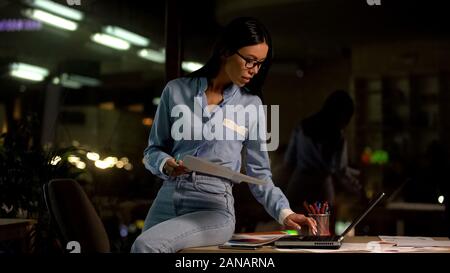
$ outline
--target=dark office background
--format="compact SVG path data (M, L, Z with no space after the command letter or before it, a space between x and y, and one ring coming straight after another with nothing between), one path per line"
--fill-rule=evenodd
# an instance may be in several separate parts
M179 70L177 64L181 62L206 63L217 32L232 18L245 15L258 17L271 31L274 45L274 60L264 91L265 104L280 105L280 148L270 154L273 169L279 165L293 129L300 120L319 110L326 96L336 89L348 90L356 102L356 112L346 132L351 165L362 172L360 179L368 199L382 190L389 196L355 231L359 234L376 234L440 236L445 234L444 213L445 192L448 187L448 149L450 142L450 21L444 1L381 1L381 5L370 5L364 0L256 0L162 1L81 0L81 6L71 7L85 13L75 32L44 24L31 25L23 11L31 6L24 0L0 0L0 132L23 145L15 145L17 157L32 154L45 157L51 151L57 151L64 161L70 153L70 161L62 171L50 174L36 171L36 165L24 163L12 172L5 169L11 156L2 156L0 217L45 217L38 208L40 186L51 176L76 178L90 198L104 223L115 252L127 252L134 239L139 233L148 209L162 182L143 166L142 158L160 94L167 80L189 72L187 68ZM238 232L271 229L275 224L251 197L245 185L235 186ZM92 42L90 36L108 25L118 26L148 38L151 42L146 46L133 45L127 50L118 50ZM365 206L352 195L338 189L338 221L344 225ZM10 76L11 63L24 63L46 68L49 72L42 81L32 81ZM168 53L166 62L150 61L137 55L143 48ZM38 191L21 197L19 181L25 176ZM27 199L21 211L1 206L15 197ZM67 79L67 75L79 75L90 78L92 82L80 86ZM2 137L0 144L1 153L6 139ZM66 1L53 1L67 6ZM67 148L71 151L58 151Z

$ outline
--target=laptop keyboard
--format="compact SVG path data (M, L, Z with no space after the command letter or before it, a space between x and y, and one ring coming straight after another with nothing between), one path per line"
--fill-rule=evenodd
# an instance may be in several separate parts
M336 241L340 238L337 236L297 236L299 237L295 236L291 239L296 240L300 239L302 241ZM298 238L295 238L296 237Z
M283 238L284 240L293 241L299 240L304 241L310 242L311 241L333 241L337 241L339 240L339 236L306 236L301 235L297 236L291 236Z

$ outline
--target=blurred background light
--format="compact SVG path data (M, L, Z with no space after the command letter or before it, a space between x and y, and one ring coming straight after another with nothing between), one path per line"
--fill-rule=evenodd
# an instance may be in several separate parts
M9 66L10 71L10 75L14 77L33 81L41 81L50 73L47 69L37 66L27 64L23 63L14 63Z
M38 9L27 9L23 12L25 16L26 16L33 19L38 20L49 25L70 31L74 31L78 28L78 24L75 22L69 20L49 13Z
M161 50L162 51L159 51L151 49L143 49L138 52L138 56L147 60L148 60L152 61L156 63L163 64L165 63L165 52Z
M99 44L112 48L119 50L128 50L130 47L130 43L124 40L110 35L98 33L95 34L91 36L91 40Z
M84 14L80 11L54 2L53 1L43 0L29 0L25 2L34 7L43 9L52 13L71 19L78 21L80 21L84 18Z
M108 34L124 40L134 45L145 47L149 45L151 41L147 38L129 31L119 27L115 26L107 26L103 28L103 33Z

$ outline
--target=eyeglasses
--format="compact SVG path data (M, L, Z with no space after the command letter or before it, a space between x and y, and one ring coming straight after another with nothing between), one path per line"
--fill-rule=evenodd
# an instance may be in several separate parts
M264 62L265 61L259 61L252 59L250 59L241 55L237 50L236 53L236 54L242 58L245 62L245 66L247 69L251 69L257 66L258 68L259 69Z

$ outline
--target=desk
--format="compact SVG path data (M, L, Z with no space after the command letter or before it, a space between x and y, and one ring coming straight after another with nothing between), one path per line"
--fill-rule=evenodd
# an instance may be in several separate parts
M391 219L395 221L395 234L399 235L405 235L409 236L421 233L426 236L432 236L428 234L435 234L441 236L445 236L447 232L445 225L442 224L445 218L445 206L441 204L415 203L406 202L391 202L386 205L384 214L390 215ZM419 219L424 219L425 217L428 221L422 221Z
M353 248L359 244L361 245L365 244L366 245L370 242L381 242L378 236L355 236L353 237L348 237L344 238L342 249L334 250L300 249L278 249L272 246L265 246L259 249L255 250L221 249L217 246L199 247L185 249L179 252L184 253L309 253L313 252L324 253L365 253L378 252L376 251L368 251L365 245L363 250L347 250ZM422 253L450 253L450 247L448 248L435 248L435 252L432 248L423 248L422 251L416 251ZM445 237L435 237L432 239L439 240L450 240ZM415 251L402 251L405 252L417 252ZM348 247L346 249L346 243Z
M33 237L34 229L34 225L36 224L36 220L28 219L10 219L0 218L0 241L9 241L16 240L20 241L22 250L25 254L26 253L32 252L32 243L34 236Z

